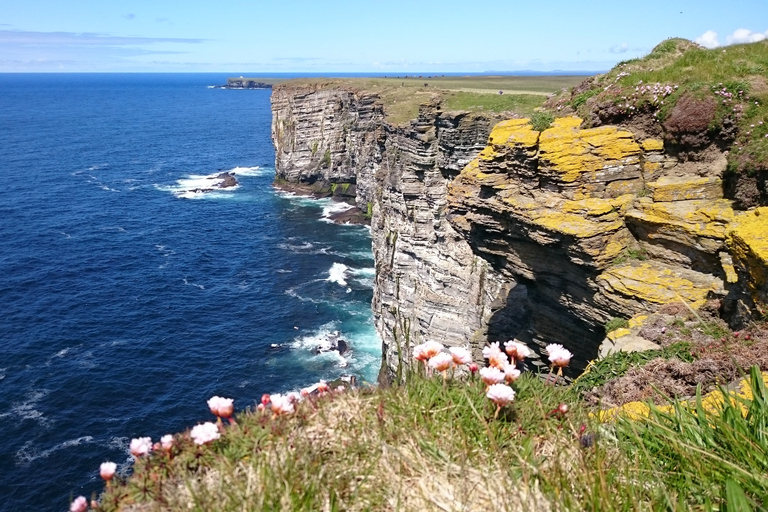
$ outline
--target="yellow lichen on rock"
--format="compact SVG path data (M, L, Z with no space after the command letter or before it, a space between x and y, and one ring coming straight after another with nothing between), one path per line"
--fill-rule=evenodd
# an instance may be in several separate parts
M657 181L647 183L647 187L650 189L653 200L659 202L692 200L711 199L719 199L723 197L722 180L716 177L697 177L662 177Z
M755 398L753 393L749 378L742 378L736 385L734 390L723 392L719 389L706 394L702 398L702 405L705 411L718 414L723 410L723 406L726 400L740 409L742 414L746 415L748 411L747 404ZM617 407L599 411L597 415L598 419L604 422L613 421L620 417L636 420L649 417L651 409L648 403L636 401L627 403ZM674 406L669 404L654 407L659 411L667 414L675 412ZM682 403L683 407L696 408L696 401L691 401ZM764 383L768 386L768 372L762 372L761 375Z
M626 328L619 328L610 332L606 335L610 340L615 341L615 340L624 336L630 335L631 333L630 329Z
M647 139L642 142L642 149L647 152L654 151L662 151L664 147L663 141L656 139Z
M721 280L710 275L697 272L652 261L640 262L636 261L610 267L597 277L597 281L606 289L609 295L618 295L626 297L641 304L652 305L660 305L681 300L694 308L698 308L703 305L711 291L718 294L723 292L723 284Z
M679 242L706 252L713 253L720 249L725 239L728 225L733 218L734 214L731 201L722 199L716 200L696 200L669 202L654 202L648 198L642 198L634 203L634 208L628 211L626 215L627 220L654 228L648 235L649 239L665 238Z
M552 127L541 133L539 137L540 157L550 164L552 168L560 173L563 182L570 183L577 181L583 174L600 170L608 167L639 162L640 149L631 132L610 126L579 130L582 120L575 117L557 118Z
M762 207L754 210L739 214L729 226L728 243L735 266L747 277L747 281L753 300L762 308L768 305L768 207Z
M530 151L534 151L538 142L539 132L533 129L530 124L528 119L509 119L501 122L495 125L489 136L488 145L481 152L478 156L481 160L489 161L501 156L501 150L505 147L521 146Z
M642 326L647 319L648 319L648 315L642 314L638 314L640 315L636 315L629 319L628 324L629 322L629 328L632 329Z
M615 211L615 207L611 200L596 198L587 198L585 199L570 201L565 201L562 206L562 211L566 213L576 213L591 216L601 216Z

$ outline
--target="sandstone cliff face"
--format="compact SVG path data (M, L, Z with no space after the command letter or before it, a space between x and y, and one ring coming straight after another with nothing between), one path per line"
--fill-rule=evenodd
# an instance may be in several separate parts
M311 186L317 191L329 191L334 194L353 198L360 209L365 212L373 199L374 172L378 165L383 137L383 111L375 95L342 89L325 89L315 86L290 87L278 86L273 89L272 100L272 137L276 152L276 179Z
M765 291L765 244L768 222L756 227L760 213L735 213L732 201L724 199L721 177L724 166L716 156L699 165L682 164L664 152L663 142L652 138L638 139L631 131L613 126L581 129L581 118L558 118L550 129L537 133L526 120L503 121L492 130L487 147L469 164L449 187L449 220L465 239L506 278L520 281L528 290L532 336L538 343L561 342L583 360L596 357L596 348L604 336L603 324L613 316L627 317L654 310L663 304L682 301L695 310L709 299L721 299L726 314L736 322L763 307Z
M447 185L484 147L492 127L500 119L485 115L441 112L437 105L423 105L418 119L404 126L392 126L384 121L383 110L375 95L338 88L328 89L282 86L274 88L272 101L273 115L272 133L275 146L277 179L339 189L341 184L348 184L359 208L370 213L376 273L373 306L376 328L382 340L383 364L382 381L398 377L398 369L410 361L410 346L431 339L450 345L471 345L478 361L486 339L508 339L508 332L517 332L526 321L525 288L495 272L487 262L473 253L469 245L454 229L446 218Z
M724 154L714 146L704 159L679 161L660 140L631 127L609 126L582 128L582 119L564 116L543 132L535 131L527 119L497 120L493 116L440 111L439 104L422 105L418 118L403 126L388 125L377 95L338 88L328 90L282 86L273 92L273 135L277 152L277 179L306 183L347 184L360 208L371 213L376 276L373 303L376 327L383 343L383 381L397 377L410 360L411 346L432 339L451 345L471 345L477 361L484 342L516 338L534 346L560 342L576 354L572 365L576 371L597 355L608 319L635 316L635 331L643 315L671 302L682 302L694 309L715 298L722 306L722 312L736 324L768 310L768 212L764 207L740 213L723 194ZM604 342L604 353L621 346L619 333ZM627 331L636 347L636 333Z

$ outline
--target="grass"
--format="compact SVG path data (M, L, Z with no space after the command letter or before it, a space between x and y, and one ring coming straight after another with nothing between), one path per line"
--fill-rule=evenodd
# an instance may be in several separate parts
M462 91L449 93L445 98L443 104L443 108L447 110L460 110L494 112L512 112L527 117L532 115L536 109L542 106L545 98L539 95L523 94L503 94L505 95L470 92L463 92Z
M516 400L498 413L484 395L484 385L476 379L425 377L420 371L411 374L406 385L398 388L352 390L304 400L292 416L270 417L269 413L245 412L212 445L194 446L187 433L176 435L177 445L170 454L160 453L138 460L131 478L114 480L101 497L100 511L193 510L202 511L267 510L689 510L750 510L760 506L762 497L768 496L768 410L765 387L756 370L751 373L754 401L744 404L749 413L742 415L738 404L726 404L721 412L676 404L673 414L654 410L648 419L599 424L574 387L553 387L529 372L515 382Z
M670 39L660 43L648 56L620 63L609 72L594 79L589 89L580 91L576 96L564 92L548 104L557 111L570 108L586 120L595 109L605 111L607 105L612 105L613 117L629 119L635 116L651 116L664 127L671 140L685 132L687 122L692 133L709 133L710 137L722 137L734 146L728 157L730 171L752 172L768 166L768 41L710 49L705 49L683 39ZM610 119L609 122L616 122L622 119Z
M585 76L480 76L444 77L440 76L368 78L306 78L287 80L262 80L277 86L310 86L314 88L325 89L343 87L377 94L384 108L387 121L393 124L402 124L416 118L421 104L433 102L442 103L444 109L491 112L510 112L525 116L532 114L535 108L540 107L549 95L580 83Z

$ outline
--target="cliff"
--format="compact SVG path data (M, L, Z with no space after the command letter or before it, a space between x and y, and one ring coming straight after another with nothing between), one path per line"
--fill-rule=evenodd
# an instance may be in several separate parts
M471 341L478 359L484 341L496 331L517 330L525 316L521 300L507 306L506 297L525 293L514 281L502 278L481 258L477 256L446 219L447 185L484 146L492 127L502 117L494 114L443 111L438 102L429 102L421 106L417 120L398 125L387 121L380 97L375 93L342 86L328 87L286 84L275 87L272 98L273 118L272 131L276 152L276 181L302 184L310 191L354 195L357 206L371 217L372 234L376 271L373 305L376 327L383 343L383 381L393 377L402 363L410 358L408 346L433 338L450 345L462 345ZM496 315L496 322L489 327L489 319Z
M426 97L414 121L391 123L381 93L340 85L283 84L273 90L273 136L277 152L277 179L336 190L343 184L354 195L358 207L372 216L373 249L377 269L373 303L376 326L383 343L383 380L397 376L399 368L410 359L410 346L431 339L451 345L470 345L477 360L486 341L517 339L535 346L560 342L576 354L576 371L597 356L599 345L618 351L631 340L637 348L637 331L616 333L604 341L606 323L613 318L641 317L672 301L715 311L737 326L766 313L768 280L767 211L765 150L768 134L762 96L768 91L764 77L739 76L743 80L702 86L688 59L727 68L722 56L679 39L664 42L645 59L628 63L549 99L547 106L558 119L503 119L509 115L447 110L439 95ZM729 48L736 60L765 57L766 44ZM711 82L723 78L705 69L700 74ZM640 346L654 346L650 341L639 339Z

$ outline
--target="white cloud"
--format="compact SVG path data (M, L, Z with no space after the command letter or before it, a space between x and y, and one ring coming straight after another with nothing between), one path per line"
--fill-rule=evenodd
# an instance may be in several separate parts
M741 28L738 29L732 34L726 37L726 44L732 44L749 43L761 41L766 39L766 33L754 32L748 29Z
M716 31L709 30L694 40L695 42L707 48L715 48L719 46L718 35Z
M758 42L768 38L768 31L764 32L753 32L751 29L739 28L725 38L725 45ZM695 42L707 48L716 48L721 46L717 32L709 30L694 40Z
M612 46L609 50L611 53L615 53L620 54L625 53L629 50L627 43L623 43L620 45L616 45Z

